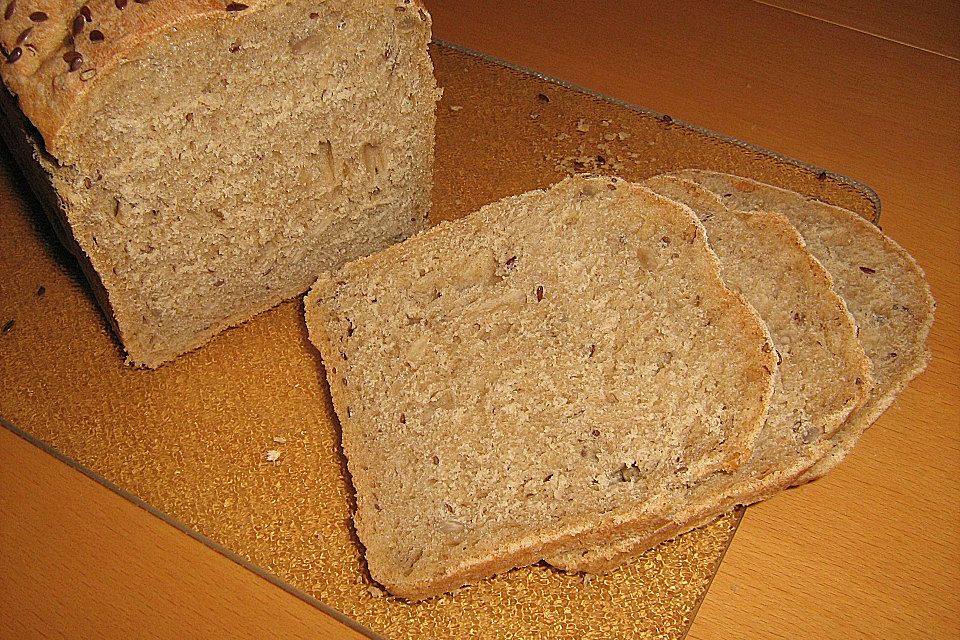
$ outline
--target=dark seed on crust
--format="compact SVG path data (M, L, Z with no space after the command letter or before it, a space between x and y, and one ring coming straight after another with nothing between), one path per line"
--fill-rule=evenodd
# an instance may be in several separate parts
M104 34L99 30L92 30L89 35L89 39L93 42L101 42L105 40Z
M402 424L406 424L406 417L404 413L401 413L399 419L400 423Z
M39 297L44 297L46 292L46 291L45 287L41 285L37 290L35 294Z
M875 269L868 267L864 266L860 266L859 269L864 273L868 274L872 274L876 273Z
M0 54L4 59L9 58L10 54L10 53L2 42L0 42Z
M511 256L505 263L505 268L508 269L512 269L516 266L517 260L517 256Z
M237 2L231 2L226 5L226 10L230 12L237 12L245 10L250 7L245 4Z
M16 45L20 45L24 43L30 35L34 27L28 27L22 31L16 40Z
M544 290L543 286L537 286L536 291L536 297L538 302L542 301L544 296Z
M309 15L310 19L318 19L320 16L320 14L316 12L311 12Z
M81 33L85 27L86 21L82 15L78 14L73 21L72 26L72 34L77 35Z
M536 99L540 102L545 103L549 103L550 99L547 95L542 93L538 93L536 97Z
M827 176L827 175L826 171L820 171L817 175L817 179L821 181L826 180Z
M595 355L596 351L596 345L591 343L589 353L589 357L593 357Z
M5 9L4 14L4 19L9 20L14 15L16 8L16 0L11 0Z
M402 6L396 6L395 9L396 12L404 12L406 11L406 7Z
M89 23L93 21L92 13L88 5L84 5L80 10L80 14L85 20L85 21Z
M673 122L673 118L670 116L665 114L659 117L659 119L663 122L668 124Z
M152 0L134 0L135 3L140 4L147 4Z
M32 21L37 23L46 21L49 17L47 13L41 11L37 11L30 14L29 19Z
M118 10L122 10L125 9L128 3L128 0L114 0L115 5Z
M11 51L7 57L7 62L11 64L14 63L22 57L23 49L18 46Z
M64 54L63 59L68 63L70 72L78 71L83 66L83 55L76 51L71 51Z
M4 324L2 329L2 333L5 334L9 333L13 328L15 324L15 319L11 319Z

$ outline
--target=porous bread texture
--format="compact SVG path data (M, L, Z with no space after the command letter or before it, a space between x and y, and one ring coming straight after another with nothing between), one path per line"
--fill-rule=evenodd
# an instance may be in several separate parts
M606 540L615 533L666 525L663 515L688 485L736 468L748 458L769 402L775 358L765 327L743 298L724 287L701 225L687 208L621 180L573 177L543 191L535 191L496 202L457 222L438 226L403 243L322 276L304 301L311 341L320 349L342 431L342 444L357 497L355 524L371 576L394 594L412 600L425 598L518 566L530 564L571 545Z
M430 34L429 16L418 4L397 0L333 0L325 3L263 1L259 2L130 2L121 9L112 1L87 4L93 21L86 21L79 7L20 1L4 29L33 28L25 42L36 43L38 54L23 51L19 60L4 65L4 79L44 137L46 167L63 203L65 221L79 246L79 258L90 263L102 282L129 363L153 368L207 341L215 334L308 289L318 273L397 242L425 227L431 196L435 103L439 96L427 50ZM75 70L59 52L77 14L84 23L72 46L84 60ZM42 9L48 19L34 23L28 15Z
M924 370L931 357L925 343L933 322L936 304L922 270L910 254L875 226L854 212L824 203L797 193L742 177L705 170L686 170L675 174L698 183L716 194L730 207L746 211L759 209L778 212L787 217L805 240L807 248L831 274L837 291L845 301L858 326L858 337L872 365L873 385L867 402L849 417L849 424L836 434L829 453L797 481L802 483L821 477L835 466L851 451L861 435L901 393L909 382Z
M783 215L764 212L747 213L728 209L715 194L690 181L670 176L657 176L642 183L656 192L691 207L706 228L707 241L720 260L722 277L729 287L743 294L768 326L779 361L769 411L750 460L733 473L714 477L692 487L675 507L670 524L591 547L574 550L549 559L550 564L565 570L601 574L632 560L656 544L703 525L732 508L763 500L790 486L798 476L818 461L830 449L830 436L842 428L848 415L866 401L870 384L870 363L856 337L856 326L842 299L835 293L830 275L806 249L801 237Z

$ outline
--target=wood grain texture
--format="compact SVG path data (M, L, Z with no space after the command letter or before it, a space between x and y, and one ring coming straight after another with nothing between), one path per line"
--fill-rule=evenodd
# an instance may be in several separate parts
M0 426L0 578L0 638L27 640L33 638L265 638L360 639L364 636L221 555Z
M916 256L927 273L940 306L930 343L936 357L930 367L870 431L850 459L825 479L750 509L690 632L690 638L892 638L960 636L960 326L960 173L955 162L960 153L960 63L872 35L870 22L852 15L847 28L744 0L714 3L576 2L530 3L430 0L436 35L858 178L876 188L884 202L883 228ZM155 621L154 637L184 637L323 636L324 615L215 553L0 429L0 637L78 637L143 636L144 620ZM956 28L936 19L935 37L956 42ZM948 14L957 4L946 0L923 5Z
M771 637L955 637L960 631L960 416L957 266L960 262L960 178L954 161L960 151L960 65L957 61L836 25L751 2L713 3L709 12L696 2L579 3L547 12L538 7L501 2L460 3L431 1L436 34L612 95L718 130L859 179L876 188L884 204L882 228L915 255L926 271L940 308L930 341L935 358L930 367L868 433L851 458L829 477L749 510L691 630L690 638Z
M850 0L761 0L765 4L849 28L956 59L960 57L960 3L954 1L946 2L918 2L911 0L874 0L870 2Z

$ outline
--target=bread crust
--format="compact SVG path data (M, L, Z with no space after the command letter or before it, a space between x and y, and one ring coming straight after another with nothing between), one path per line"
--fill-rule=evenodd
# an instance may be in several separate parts
M47 151L59 159L70 152L70 137L60 135L78 115L85 112L83 103L95 98L97 87L119 64L136 57L136 52L161 35L189 23L198 29L216 30L218 23L240 19L252 13L277 4L277 0L83 0L7 0L5 18L0 20L0 38L8 59L0 61L0 74L6 86L18 99L20 108L41 134ZM429 25L429 16L420 0L376 0L384 3L419 10Z

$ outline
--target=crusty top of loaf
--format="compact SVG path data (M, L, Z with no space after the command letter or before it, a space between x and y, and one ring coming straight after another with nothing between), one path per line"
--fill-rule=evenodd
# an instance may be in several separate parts
M91 0L6 0L0 22L0 40L6 60L0 60L0 73L7 88L18 97L21 109L41 134L48 152L56 156L64 141L60 135L68 122L82 111L81 104L112 69L135 56L137 50L159 35L187 22L207 22L207 28L213 28L217 21L236 19L240 16L276 4L275 0ZM420 19L429 26L430 19L420 0L378 0L395 6L397 11L418 11Z

